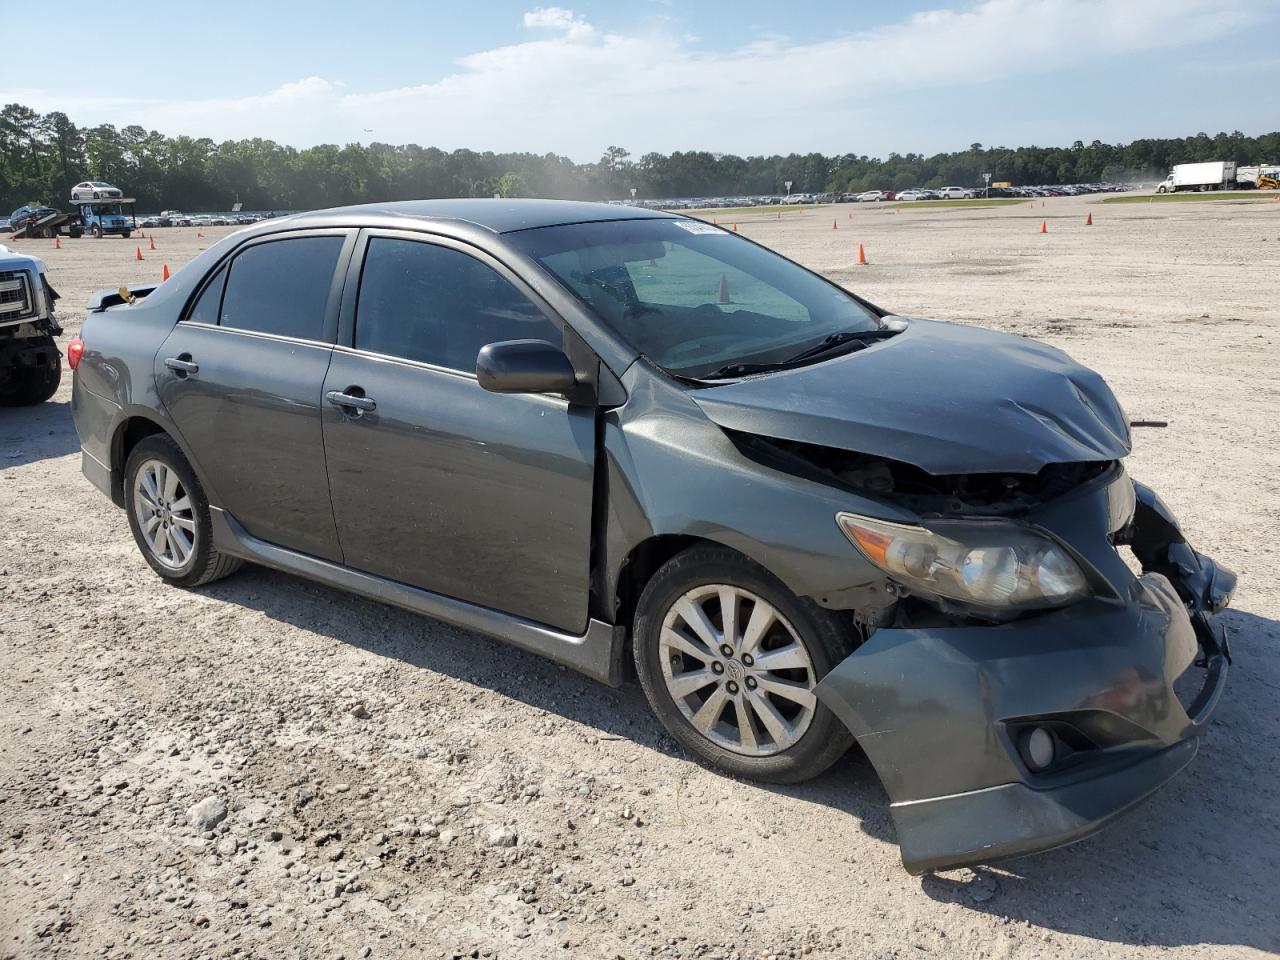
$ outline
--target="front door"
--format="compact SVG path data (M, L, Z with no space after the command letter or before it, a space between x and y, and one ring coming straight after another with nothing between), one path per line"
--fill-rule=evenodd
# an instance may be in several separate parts
M586 628L589 587L592 495L595 447L594 409L572 405L557 397L492 394L480 387L475 376L476 353L487 343L515 339L563 340L560 328L503 267L456 244L377 234L368 237L357 295L346 300L354 307L353 336L335 350L325 382L324 437L335 520L346 565L574 633Z
M211 488L211 500L228 511L253 537L330 560L341 560L326 478L321 421L322 385L330 362L341 285L337 270L347 236L331 233L275 239L247 246L211 278L192 307L163 344L154 361L161 400Z

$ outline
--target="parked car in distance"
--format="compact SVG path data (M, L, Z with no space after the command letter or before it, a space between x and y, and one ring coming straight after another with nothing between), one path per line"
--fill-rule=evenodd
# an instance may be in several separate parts
M74 368L72 406L86 477L124 510L133 539L154 573L177 587L201 586L254 561L481 631L615 685L633 669L657 718L690 755L736 776L791 783L822 773L856 740L886 787L905 866L914 872L978 863L1063 845L1094 831L1153 792L1188 763L1227 676L1226 639L1210 618L1229 601L1236 577L1193 549L1158 496L1125 473L1130 426L1105 381L1052 346L975 326L897 317L754 242L696 219L632 207L536 200L444 200L389 203L306 213L240 230L214 243L166 282L97 293L69 354Z
M71 190L71 200L75 202L104 199L114 199L123 197L123 192L118 188L108 183L97 181L86 181L78 184Z
M913 201L926 199L927 195L925 191L914 189L908 189L898 193L896 199L902 201Z
M974 195L972 190L955 186L948 186L941 188L938 192L941 199L971 199Z
M858 202L875 202L887 199L886 192L878 190L869 190L857 195Z

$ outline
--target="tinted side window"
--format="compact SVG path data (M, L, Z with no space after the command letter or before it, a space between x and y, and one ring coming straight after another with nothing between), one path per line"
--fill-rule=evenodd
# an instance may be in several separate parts
M359 349L474 373L478 351L488 343L518 339L541 339L560 344L562 337L554 323L502 276L481 261L453 249L410 240L374 237L369 243L359 289L354 342Z
M209 282L191 310L187 317L187 321L213 325L218 325L219 310L227 272L225 266L219 269L213 280Z
M259 244L242 251L232 262L222 304L220 321L222 326L318 341L322 337L325 310L343 238L334 236L286 239Z

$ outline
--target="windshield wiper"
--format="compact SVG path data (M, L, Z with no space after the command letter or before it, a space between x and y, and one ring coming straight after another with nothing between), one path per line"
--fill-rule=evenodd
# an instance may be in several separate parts
M859 347L864 346L870 341L891 336L899 331L883 327L861 331L843 331L831 334L820 341L783 360L765 363L735 363L724 366L701 378L705 380L741 376L784 369L817 357L854 341L859 342Z

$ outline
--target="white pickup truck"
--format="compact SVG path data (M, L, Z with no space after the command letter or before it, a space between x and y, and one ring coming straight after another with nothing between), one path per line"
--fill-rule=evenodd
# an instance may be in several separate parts
M1180 164L1173 166L1166 179L1155 188L1157 193L1172 193L1182 191L1203 191L1223 189L1234 189L1237 185L1237 170L1235 161L1213 161L1207 162Z
M61 355L53 338L63 331L54 316L54 305L57 295L46 279L46 264L38 258L18 253L0 244L0 407L36 404L49 399L56 391L61 377Z

